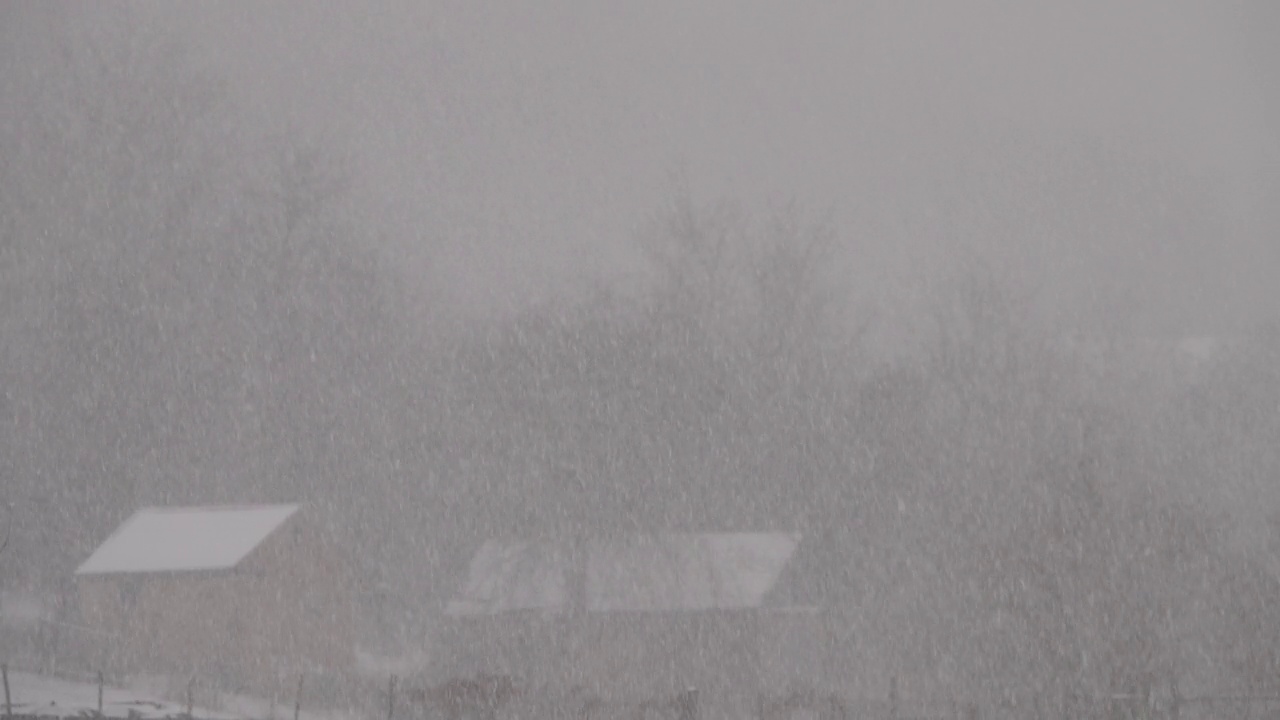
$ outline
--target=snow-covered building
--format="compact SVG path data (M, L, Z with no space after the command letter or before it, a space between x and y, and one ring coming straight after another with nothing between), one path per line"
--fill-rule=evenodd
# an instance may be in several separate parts
M824 635L819 601L795 571L807 564L796 561L804 546L798 533L713 533L709 534L665 534L573 541L487 541L476 551L457 594L445 609L445 622L436 647L437 672L466 675L481 672L516 675L525 685L567 688L578 686L603 697L625 700L668 696L692 684L707 702L734 711L752 712L756 697L743 695L744 688L767 692L794 683L817 683Z
M145 672L202 677L233 689L280 692L297 682L298 672L340 673L349 670L354 662L355 583L352 562L296 504L262 506L145 508L132 515L75 570L83 622L100 638L98 665L119 672Z

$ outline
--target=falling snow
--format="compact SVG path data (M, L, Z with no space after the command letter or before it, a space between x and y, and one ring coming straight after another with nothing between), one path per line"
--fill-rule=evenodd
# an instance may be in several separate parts
M1260 717L1280 690L1280 253L1279 14L1264 1L1025 4L650 2L627 7L573 0L543 5L388 1L372 6L327 2L263 4L0 4L0 646L14 712L67 717L96 713L100 672L107 716L223 718L473 716L615 715L775 720L800 716L1039 717Z

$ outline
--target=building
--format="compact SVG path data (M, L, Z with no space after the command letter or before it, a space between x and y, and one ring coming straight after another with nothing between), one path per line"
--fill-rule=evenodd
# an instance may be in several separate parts
M791 568L802 547L798 533L715 533L711 534L668 534L578 541L579 554L568 541L509 542L489 540L476 551L459 592L445 609L446 621L434 653L439 675L468 676L480 672L515 675L525 687L578 688L621 703L670 696L687 687L697 687L703 702L729 713L753 712L757 692L779 692L790 684L818 684L823 639L821 611Z
M82 622L100 637L98 665L116 673L146 672L206 680L229 690L280 694L296 683L299 673L345 673L354 661L355 582L352 563L297 504L244 507L145 508L128 518L75 572Z

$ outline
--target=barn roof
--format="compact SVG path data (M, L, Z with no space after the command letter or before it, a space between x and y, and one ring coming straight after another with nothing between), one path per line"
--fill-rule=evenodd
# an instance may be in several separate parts
M77 576L122 573L146 573L221 570L233 568L297 511L297 504L256 506L143 508L126 520L76 571Z
M799 543L800 535L791 533L717 533L709 534L669 534L587 542L587 612L637 612L761 608ZM454 616L477 616L522 611L561 612L567 607L568 545L565 541L507 542L492 540L483 544L473 559L461 593L446 607L447 614Z

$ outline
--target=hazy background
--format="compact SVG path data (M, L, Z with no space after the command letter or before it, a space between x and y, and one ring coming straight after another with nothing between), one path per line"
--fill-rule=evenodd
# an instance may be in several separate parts
M576 535L634 529L800 528L828 553L819 563L833 599L831 669L883 690L893 666L947 692L1112 691L1194 676L1205 687L1280 692L1280 454L1280 337L1273 324L1280 309L1280 12L1269 2L655 2L627 5L565 0L541 3L3 4L0 8L0 411L0 468L15 505L4 583L57 599L61 620L75 622L71 569L139 505L303 501L362 559L359 592L370 641L420 647L478 541L508 533ZM597 288L649 291L604 299Z
M1280 56L1274 48L1280 14L1265 1L1112 3L936 2L659 2L620 6L558 0L534 5L391 1L368 6L334 2L138 6L192 40L263 122L342 138L356 163L364 207L431 314L450 316L507 310L585 274L610 276L635 271L627 243L682 173L699 199L729 199L750 208L768 199L795 198L808 208L834 210L841 233L851 238L850 282L869 292L912 295L944 269L964 244L977 244L1081 294L1098 282L1133 285L1147 322L1162 332L1216 332L1276 301L1269 289L1280 263L1276 240ZM987 174L976 202L991 214L1018 215L1022 168L1013 148L1069 142L1082 137L1103 138L1175 166L1204 184L1223 218L1195 242L1151 241L1104 227L1083 242L1055 244L1049 239L974 240L964 217L919 233L902 228L939 207L938 185L980 162ZM87 13L87 6L59 6L42 12Z

